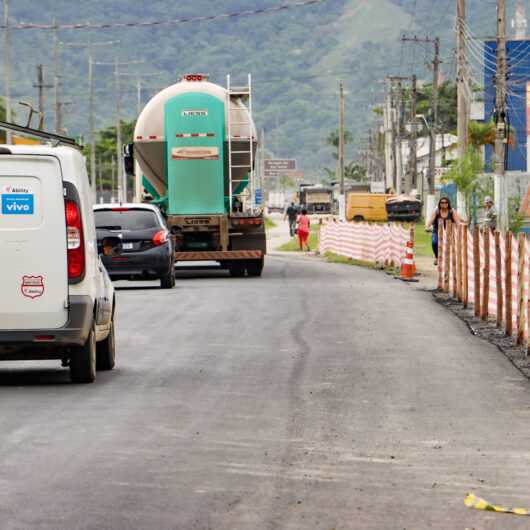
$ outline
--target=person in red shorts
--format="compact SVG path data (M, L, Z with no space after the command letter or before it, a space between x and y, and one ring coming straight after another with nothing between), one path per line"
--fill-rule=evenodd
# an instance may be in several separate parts
M297 233L299 241L300 249L302 252L304 249L304 245L308 251L310 251L309 243L310 227L310 219L308 215L306 209L302 209L301 213L297 220Z

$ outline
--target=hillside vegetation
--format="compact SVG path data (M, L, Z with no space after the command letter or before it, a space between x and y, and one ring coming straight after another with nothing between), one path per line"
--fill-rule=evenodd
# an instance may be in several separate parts
M144 60L142 64L123 66L127 73L158 74L142 78L144 102L160 88L175 81L183 73L193 71L209 73L213 81L224 84L227 72L241 82L249 71L254 75L255 115L258 126L266 131L268 149L278 156L297 158L301 166L316 178L322 175L322 167L333 166L332 151L324 140L337 125L337 84L341 77L347 88L346 123L355 140L348 148L347 159L351 160L371 114L371 105L381 101L382 81L386 75L414 68L420 76L428 75L425 66L428 51L418 50L413 56L408 47L401 48L398 37L402 31L412 29L420 33L439 34L443 38L445 63L450 62L453 40L454 0L327 0L321 4L267 15L167 26L110 30L63 30L59 37L64 43L116 40L120 42L96 48L97 61L109 63L117 56L122 60ZM11 1L12 22L67 23L81 21L116 21L161 20L220 13L277 5L288 0L195 0L135 2L120 0L94 0L78 3L67 0L39 0L37 11L34 0ZM36 99L35 68L38 63L46 64L46 82L52 82L52 32L39 30L13 31L15 99ZM64 98L67 104L65 122L71 134L87 133L87 52L81 48L61 46L61 64ZM108 64L95 66L98 100L97 124L100 129L114 124L115 118L115 100L113 66ZM495 0L472 0L468 8L474 20L485 26L484 20L491 20L488 29L495 23ZM136 78L131 74L121 79L124 90L124 120L133 120L136 115ZM47 123L53 127L52 90L47 90Z

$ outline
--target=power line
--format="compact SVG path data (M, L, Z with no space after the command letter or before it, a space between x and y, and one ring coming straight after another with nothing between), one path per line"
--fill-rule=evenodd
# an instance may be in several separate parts
M302 1L264 8L206 16L186 17L174 19L150 21L130 22L83 23L65 24L59 25L49 24L24 23L9 25L1 25L0 29L21 30L35 29L40 30L64 30L107 29L162 26L210 21L222 19L231 19L268 14L297 8L306 7L326 2L328 0L302 0Z

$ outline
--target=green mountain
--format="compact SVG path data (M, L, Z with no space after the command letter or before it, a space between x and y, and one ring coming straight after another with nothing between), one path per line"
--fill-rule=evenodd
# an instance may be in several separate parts
M384 88L382 82L387 74L409 74L414 70L421 78L430 76L426 65L432 52L429 47L400 44L399 37L404 30L443 38L445 76L454 75L454 0L324 0L320 4L256 16L229 17L218 20L169 25L114 29L60 31L62 88L65 102L65 124L71 134L87 134L88 124L87 50L66 44L94 42L120 41L95 48L96 59L102 63L95 66L97 89L97 127L102 128L114 124L116 109L115 84L112 63L117 56L121 61L143 60L141 64L123 65L123 119L134 119L137 113L137 74L157 74L140 77L143 87L141 95L144 103L159 89L173 82L186 72L210 73L212 81L224 84L227 72L241 82L249 71L253 74L255 115L258 127L266 130L267 148L277 156L297 158L300 166L316 179L323 174L322 167L333 167L332 150L324 140L337 126L337 108L338 78L346 84L346 124L356 140L348 147L347 160L355 158L356 150L374 116L370 106L381 102ZM237 12L278 5L291 0L197 0L134 2L122 0L94 0L78 3L67 0L39 0L37 10L35 0L11 0L11 23L26 22L67 24L77 22L120 22L162 20ZM14 96L16 100L36 100L36 64L43 63L46 68L46 82L51 84L53 72L53 32L45 30L13 30ZM480 35L493 31L495 22L495 0L469 0L470 27ZM47 90L47 124L53 128L53 90ZM19 107L18 114L21 121L26 112Z

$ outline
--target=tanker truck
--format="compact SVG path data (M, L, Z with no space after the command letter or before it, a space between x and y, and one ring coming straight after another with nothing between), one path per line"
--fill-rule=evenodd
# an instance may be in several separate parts
M134 143L126 149L126 168L135 167L136 187L152 197L151 201L159 206L164 215L175 242L175 262L216 261L233 276L261 276L266 250L266 242L263 212L256 207L255 178L254 172L257 136L252 114L251 78L249 74L247 86L233 87L228 76L226 88L208 81L208 77L202 74L187 74L179 82L162 90L149 101L137 119L134 135Z

